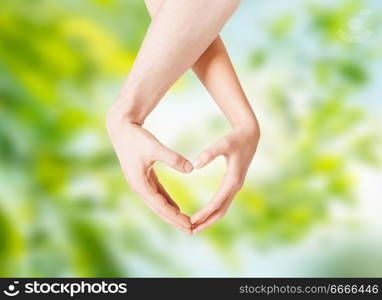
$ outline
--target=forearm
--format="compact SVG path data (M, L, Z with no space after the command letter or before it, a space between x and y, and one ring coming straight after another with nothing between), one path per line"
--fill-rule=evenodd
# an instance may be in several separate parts
M222 39L218 36L198 59L192 67L193 70L214 99L233 127L244 125L257 127L257 121L250 105L238 79ZM162 5L163 0L145 0L147 8L153 18Z
M205 51L193 67L195 73L214 99L217 104L229 121L232 127L235 127L244 125L250 127L258 127L255 115L242 88L230 59L227 51L221 38L219 36L211 45L206 52Z
M147 116L154 108L166 92L185 71L190 68L218 35L223 26L238 6L239 0L192 0L165 0L155 14L134 64L121 92L111 110L113 116L119 115L133 123L142 124Z

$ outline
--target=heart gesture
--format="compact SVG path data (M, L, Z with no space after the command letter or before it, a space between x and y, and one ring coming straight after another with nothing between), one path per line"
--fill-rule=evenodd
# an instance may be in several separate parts
M227 169L219 188L212 200L208 203L206 207L194 214L191 218L191 222L193 226L193 233L196 233L207 228L224 216L232 201L243 185L248 168L251 162L256 150L259 137L258 131L246 128L234 128L231 133L216 142L206 150L200 154L198 158L194 161L194 168L201 168L212 161L218 156L223 155L226 160Z
M255 153L259 138L259 127L254 113L240 84L222 40L218 35L224 25L238 7L240 0L145 0L146 4L152 17L152 21L127 79L120 93L109 112L107 119L107 127L109 135L123 171L132 190L138 194L153 211L168 223L189 234L198 232L205 229L223 217L235 196L242 186L249 166ZM229 121L232 127L232 131L200 154L192 164L187 159L163 145L150 133L142 127L145 119L176 80L189 68L193 70L207 89ZM226 158L227 170L219 189L207 206L190 217L183 214L179 207L166 191L159 181L152 167L156 161L161 161L180 172L189 173L195 168L202 168L220 155Z
M109 123L108 130L123 171L132 190L139 195L152 210L163 219L170 224L187 233L191 233L190 218L181 213L179 207L166 191L160 183L152 167L156 161L161 161L173 168L181 172L186 173L191 172L193 168L190 162L178 154L172 151L162 144L150 133L141 127L121 120L118 124L117 122Z

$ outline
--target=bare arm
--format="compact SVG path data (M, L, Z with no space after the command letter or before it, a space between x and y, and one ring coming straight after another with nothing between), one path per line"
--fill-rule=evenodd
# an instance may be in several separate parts
M209 46L204 53L200 56L192 67L193 70L207 89L227 118L233 127L243 125L257 127L257 121L239 81L222 39L218 36ZM154 17L162 4L163 0L145 0L147 8L151 16Z
M147 116L154 108L168 90L183 73L191 67L216 38L226 22L231 16L238 6L240 0L192 0L166 0L161 5L153 18L133 66L121 92L111 111L123 112L123 117L135 123L142 124Z
M194 168L200 168L207 164L220 155L224 155L226 157L228 168L219 190L215 195L212 201L203 209L192 216L191 220L193 224L193 232L195 233L204 229L211 225L222 217L226 212L230 204L237 192L241 189L247 170L256 150L259 137L259 129L257 121L252 109L242 88L222 39L218 36L198 59L194 64L192 68L195 73L214 99L231 124L233 130L230 134L214 143L211 147L201 153L194 162ZM154 17L164 1L162 0L145 0L150 15Z
M240 0L165 0L153 18L133 66L121 91L110 111L107 118L107 126L110 137L126 177L133 190L160 216L169 223L188 233L192 233L192 225L189 218L180 212L179 208L162 187L157 179L152 167L155 161L161 160L181 172L188 172L192 171L192 166L188 160L164 146L149 133L141 127L145 119L172 85L186 70L190 68L218 35L223 26L237 8Z

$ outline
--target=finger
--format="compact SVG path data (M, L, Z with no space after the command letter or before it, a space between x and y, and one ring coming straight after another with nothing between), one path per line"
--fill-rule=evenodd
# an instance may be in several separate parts
M226 139L222 139L217 141L210 146L200 154L197 157L193 162L193 166L195 169L199 169L203 167L212 161L217 157L220 155L225 154L226 149L228 145L227 146L227 141Z
M159 193L161 193L168 202L171 205L180 210L180 208L178 205L171 197L160 182L157 176L154 171L155 170L151 170L150 175L153 181L156 186Z
M158 215L164 220L168 223L182 230L191 231L191 225L189 217L183 214L176 208L168 203L164 196L157 192L150 184L150 178L148 178L144 172L140 171L137 175L134 183L132 186L137 194L138 193L148 206Z
M190 232L191 228L189 217L183 214L177 209L168 203L161 194L157 193L149 195L150 199L144 198L146 204L160 217L166 222L174 226L183 231Z
M191 233L191 226L189 217L185 215L173 206L169 204L165 198L160 194L159 193L150 196L150 200L149 205L153 210L157 214L165 221L170 224L187 233Z
M219 189L212 199L203 209L191 216L191 222L194 226L199 224L203 222L213 213L221 207L226 199L233 198L240 189L243 181L241 173L239 169L235 165L231 163L228 167L227 171L222 181Z
M149 175L152 169L147 170L145 167L137 167L134 172L134 176L128 176L124 169L123 169L126 177L133 192L139 195L146 204L158 215L167 222L181 230L189 233L191 232L190 228L191 226L190 222L189 217L182 214L174 218L178 214L172 213L172 219L167 216L172 212L165 213L164 215L159 207L161 202L163 202L165 206L169 206L176 211L179 212L177 208L173 206L168 203L166 198L162 195L162 199L159 200L159 204L154 201L159 198L155 195L160 195L156 184L152 177Z
M171 197L164 188L161 183L158 183L158 191L163 195L170 205L174 206L176 209L180 211L180 207L179 206Z
M193 227L192 234L195 234L206 229L218 221L222 218L223 218L226 213L227 210L232 201L231 200L233 199L227 199L223 206L219 209L217 210L204 222L195 227Z
M184 173L188 173L192 171L193 167L191 163L185 158L179 154L171 150L164 146L162 146L161 149L158 154L158 161L161 161L165 163L171 167L179 171Z
M218 192L214 198L208 205L198 212L191 216L192 229L193 228L194 229L205 222L210 218L217 212L219 212L227 201L229 201L234 198L236 192L232 190L228 190L226 191Z

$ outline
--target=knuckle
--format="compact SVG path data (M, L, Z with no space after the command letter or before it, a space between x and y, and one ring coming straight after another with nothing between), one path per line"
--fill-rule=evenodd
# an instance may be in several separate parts
M226 212L227 211L223 210L219 213L217 220L220 220L221 219L225 216Z
M208 150L204 151L200 157L201 160L204 161L208 161L212 155L211 150Z
M130 181L130 188L132 192L136 194L141 195L142 188L140 184L135 181Z
M233 145L233 143L231 139L226 138L221 141L221 146L225 149L230 149Z
M222 210L221 217L223 217L227 214L228 210L228 207L226 207Z
M167 158L160 159L164 162L170 166L174 168L178 167L182 165L182 159L177 155L169 155L171 156L167 156Z
M136 188L138 187L134 185L130 185L130 188L133 193L138 194L139 192L138 188Z
M173 159L173 163L176 165L182 165L180 164L184 163L184 161L182 157L178 155L174 155Z
M233 180L232 185L233 189L235 190L239 190L243 187L244 181L244 180L240 178L237 178Z
M214 211L218 209L219 209L220 205L218 202L213 202L215 203L211 203L210 207L212 211Z

